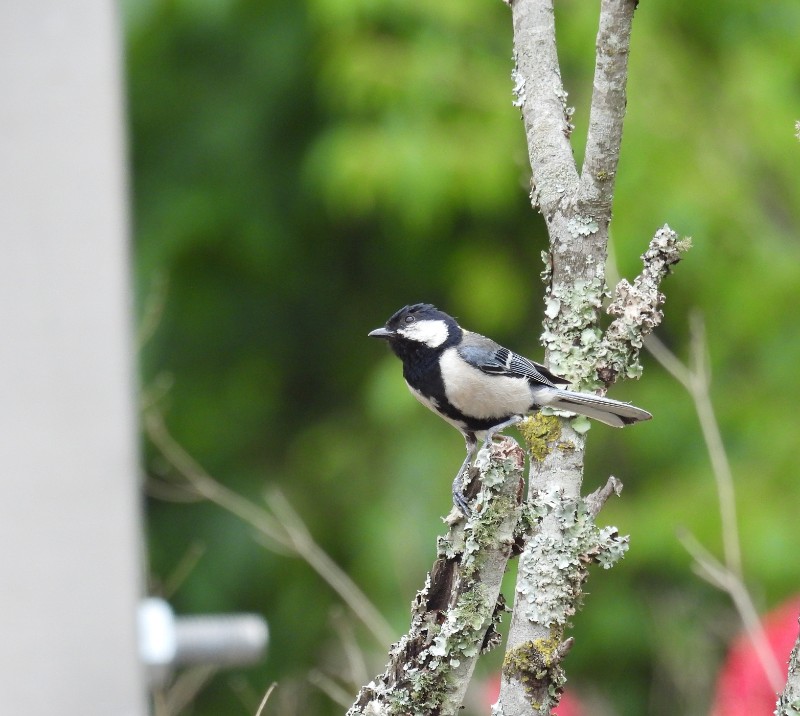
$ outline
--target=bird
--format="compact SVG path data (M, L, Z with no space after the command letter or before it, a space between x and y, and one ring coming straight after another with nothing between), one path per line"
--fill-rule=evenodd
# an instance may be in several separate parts
M465 440L467 455L453 482L453 502L466 517L470 510L462 490L463 476L476 454L479 441L488 446L497 434L545 406L582 415L614 427L621 427L652 418L651 413L630 404L594 394L568 390L569 381L555 374L542 364L530 360L484 336L462 328L454 318L429 303L416 303L397 310L383 326L369 332L367 336L386 340L393 353L402 361L404 379L412 395L421 403L460 431Z

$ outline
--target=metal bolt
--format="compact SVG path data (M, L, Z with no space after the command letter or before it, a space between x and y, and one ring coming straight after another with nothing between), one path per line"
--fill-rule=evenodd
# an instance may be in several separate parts
M268 627L266 621L258 614L242 614L203 615L187 617L176 617L169 604L161 598L149 598L142 600L139 610L139 631L140 657L147 669L151 687L163 685L174 667L190 665L240 666L254 663L262 658L268 639Z

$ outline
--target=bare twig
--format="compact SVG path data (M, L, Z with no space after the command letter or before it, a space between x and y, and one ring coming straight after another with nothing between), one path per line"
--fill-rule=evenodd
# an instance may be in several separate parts
M690 324L691 342L690 355L691 367L684 366L655 336L648 337L645 345L658 362L683 384L692 398L711 463L719 500L726 568L741 576L741 555L734 485L732 473L710 396L710 378L708 367L704 328L699 316L695 316Z
M155 695L154 702L156 716L174 716L180 713L188 704L192 702L218 671L219 667L215 665L203 665L190 668L179 674L171 685L166 689L159 692Z
M712 465L718 492L723 529L723 544L726 566L737 575L741 577L741 555L733 476L710 396L710 372L704 324L699 314L694 314L690 323L692 392L700 425Z
M308 675L308 681L322 692L335 703L345 708L350 706L352 699L352 693L337 682L337 681L318 669L312 669Z
M776 692L782 687L783 680L781 669L762 626L760 618L748 590L739 575L720 562L689 533L684 533L681 537L681 542L695 561L695 572L715 587L727 593L731 598L743 624L747 635L756 653L757 657L772 688Z
M247 499L227 488L208 474L185 450L170 434L159 411L152 407L143 414L143 423L145 432L164 457L172 466L194 489L199 494L208 500L222 507L257 529L262 534L274 542L277 548L291 549L291 542L277 520L271 515Z
M612 494L620 496L624 485L615 476L610 476L605 485L599 488L592 493L586 496L585 500L589 514L593 517L597 516L605 503Z
M269 687L263 697L255 714L255 716L261 716L268 701L270 697L277 685L274 681Z
M169 283L167 277L164 273L156 273L152 279L150 289L146 297L145 303L136 338L136 344L139 349L145 346L155 333L161 321L166 304Z
M710 460L717 490L722 529L724 561L720 562L689 533L681 534L681 542L695 561L696 573L710 583L730 596L766 676L775 692L781 688L783 681L781 668L770 646L751 596L742 578L741 553L733 476L710 396L710 375L704 326L699 316L695 315L690 324L690 366L684 364L658 339L651 334L644 344L656 360L685 387L693 401Z
M206 551L206 546L203 542L193 541L189 546L177 565L163 582L161 590L164 597L168 599L174 595L194 569Z
M644 342L644 346L663 368L680 383L691 393L691 382L692 378L689 370L663 343L656 335L650 335Z
M268 538L270 549L283 554L291 554L302 557L339 595L345 603L381 644L390 643L395 635L392 628L366 596L346 573L319 547L283 495L276 491L270 493L269 501L274 515L224 486L208 474L175 440L169 432L159 411L152 407L142 416L145 432L164 457L183 478L202 496L235 515L252 526L264 537Z
M370 630L383 646L395 639L395 632L359 587L313 539L302 521L281 492L275 489L270 491L267 501L276 519L285 532L293 549L303 559L334 589L353 612Z
M347 680L350 684L357 685L365 683L369 676L362 649L358 645L350 620L346 616L342 609L337 607L331 614L331 622L338 636L347 664Z

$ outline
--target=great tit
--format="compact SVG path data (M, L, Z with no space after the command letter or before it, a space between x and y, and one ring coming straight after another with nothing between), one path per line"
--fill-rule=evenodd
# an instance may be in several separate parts
M614 427L621 427L652 418L650 413L632 405L590 393L575 392L561 388L570 382L554 374L545 367L513 352L488 338L461 328L454 318L430 304L419 303L404 307L391 316L384 327L370 331L369 336L384 339L403 363L403 375L410 391L417 400L459 430L465 438L467 455L453 482L454 503L465 515L470 513L462 489L462 477L476 453L478 442L490 443L494 435L544 406L584 415Z

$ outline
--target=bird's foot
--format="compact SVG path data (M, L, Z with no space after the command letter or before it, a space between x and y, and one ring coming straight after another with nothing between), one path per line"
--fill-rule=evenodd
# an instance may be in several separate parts
M452 486L452 490L453 504L466 518L470 517L472 513L468 503L470 502L466 492L468 486L464 484L464 474L469 475L470 466L467 464L457 475L454 480Z

